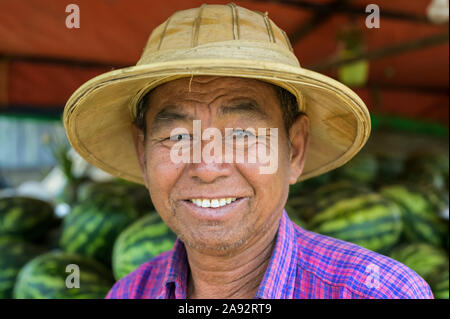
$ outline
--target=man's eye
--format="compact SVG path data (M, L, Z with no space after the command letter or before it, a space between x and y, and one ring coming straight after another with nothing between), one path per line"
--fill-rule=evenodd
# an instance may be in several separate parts
M237 137L237 138L241 138L254 136L255 135L251 132L246 130L239 129L235 129L237 130L233 130L233 135Z
M169 140L173 141L190 140L190 134L177 134L170 136Z

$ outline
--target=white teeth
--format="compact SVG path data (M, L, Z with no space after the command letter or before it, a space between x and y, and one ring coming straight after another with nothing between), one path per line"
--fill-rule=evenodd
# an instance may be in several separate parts
M211 204L210 200L207 199L203 199L202 202L202 207L207 208L211 206Z
M212 207L216 208L219 207L219 200L215 199L211 200L211 207Z
M196 205L200 207L209 208L209 207L216 208L224 206L233 202L237 199L235 198L219 198L217 199L210 199L212 200L206 199L191 199L190 201Z

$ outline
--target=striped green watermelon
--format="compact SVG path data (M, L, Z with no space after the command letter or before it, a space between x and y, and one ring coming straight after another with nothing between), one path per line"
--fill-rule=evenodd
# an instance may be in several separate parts
M449 263L447 262L441 266L437 269L436 269L434 273L430 275L428 281L432 290L433 294L436 299L449 299Z
M138 214L127 198L115 197L111 197L101 201L86 202L75 206L69 214L64 218L60 242L60 247L65 251L73 253L78 253L84 256L91 257L107 265L111 265L111 255L115 239L123 229L138 218Z
M118 280L134 270L144 263L150 260L159 254L172 248L176 239L176 235L170 230L157 213L153 213L143 217L125 229L116 240L113 252L113 271L116 279Z
M308 213L314 212L312 210L314 203L312 196L296 196L288 199L285 205L285 209L287 213L291 220L297 219L304 221L309 219ZM302 227L304 226L299 225Z
M307 229L307 226L305 222L298 217L294 215L295 216L291 216L288 218L290 218L293 223L294 221L294 223L302 228Z
M308 224L308 229L325 235L354 243L374 251L383 253L396 244L399 239L402 229L401 212L397 205L379 194L375 193L368 193L348 197L337 200L333 203L329 201L327 206L317 211Z
M398 261L412 269L424 279L429 282L431 274L432 276L439 268L448 263L448 256L443 250L426 243L412 243L408 244L404 244L392 250L389 255L393 259Z
M314 197L317 202L321 207L325 207L339 199L346 198L360 194L367 194L373 191L368 185L356 182L345 180L337 180L332 183L329 183L317 189L314 193Z
M0 235L9 235L20 236L30 240L38 240L44 236L50 229L58 224L58 220L55 214L52 206L48 203L38 199L26 197L5 197L0 199Z
M114 281L111 271L100 263L84 256L58 251L53 251L34 258L23 267L18 276L14 289L14 297L18 299L97 299L104 298L113 285ZM79 269L79 288L74 287L69 289L66 285L66 280L71 284L75 283L70 276L76 275L74 271L66 268L69 265L77 265Z
M0 299L7 298L12 298L12 294L17 275L22 267L31 259L43 252L43 249L27 242L23 239L19 237L15 237L7 235L1 235L0 238Z
M379 154L377 157L378 168L377 173L377 182L381 184L391 183L399 179L403 173L405 168L405 164L403 159L388 155L383 155Z
M333 177L333 172L327 172L329 173L322 174L320 175L304 181L290 185L289 192L289 197L293 197L301 195L306 195L311 193L311 192L324 185L331 182Z
M339 179L345 179L358 182L365 183L370 183L374 181L377 175L378 165L375 155L368 153L360 153L347 163L339 168L334 172L335 176Z
M438 246L444 246L446 238L448 235L448 221L442 218L441 213L442 209L446 206L448 212L448 196L433 190L427 190L420 186L404 185L393 185L384 187L380 190L383 195L397 203L402 210L402 216L404 223L404 233L407 240L420 242L423 241Z
M349 181L341 180L328 183L318 188L312 193L302 195L288 198L286 205L289 209L290 213L289 216L296 217L304 221L308 224L311 219L315 216L317 212L326 208L333 204L337 201L346 198L352 197L359 194L366 194L370 192L370 189L363 185Z
M425 185L430 185L441 190L445 188L449 173L449 160L448 153L423 153L421 154L414 154L407 159L406 166L407 168L405 178L412 183L417 183Z
M148 190L144 186L131 182L120 180L112 180L114 181L94 182L85 183L79 188L78 201L81 202L93 202L99 201L100 203L106 201L113 196L130 199L131 203L140 215L146 214L154 210Z

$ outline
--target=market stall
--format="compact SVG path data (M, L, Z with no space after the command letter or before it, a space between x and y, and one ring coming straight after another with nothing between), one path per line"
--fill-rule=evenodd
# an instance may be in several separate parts
M150 32L175 11L201 5L202 1L88 1L78 0L80 27L67 28L67 18L71 13L64 1L20 1L0 2L0 298L103 298L114 283L160 253L171 249L176 237L155 211L145 187L110 176L85 162L70 148L61 123L61 115L68 97L84 82L101 73L136 64ZM334 171L292 186L286 206L290 218L305 229L354 243L404 263L428 282L436 298L448 299L449 247L449 165L448 148L449 88L448 1L435 0L321 1L279 0L235 3L265 13L286 32L302 67L322 72L348 85L363 99L371 113L372 135L362 152L345 165ZM80 289L70 289L72 269L66 265L79 265L82 279ZM368 17L372 12L366 6L375 1L380 11L378 26L368 26Z

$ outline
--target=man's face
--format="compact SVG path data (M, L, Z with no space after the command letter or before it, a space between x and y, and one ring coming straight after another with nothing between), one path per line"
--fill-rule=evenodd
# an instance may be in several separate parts
M166 83L153 90L149 99L149 108L146 116L147 130L145 139L134 130L140 162L144 179L149 190L153 204L165 222L188 246L212 254L226 254L253 241L266 234L277 225L288 194L289 184L296 180L300 174L303 164L307 130L307 121L303 119L294 123L294 152L289 149L289 138L285 130L282 113L276 91L272 85L258 80L226 77L197 76L193 78L183 78ZM250 163L245 156L244 163L207 162L203 159L197 163L175 163L171 157L171 151L179 138L186 139L186 143L193 148L194 144L188 141L193 135L193 120L200 120L202 133L206 128L216 128L221 132L224 152L227 136L224 128L254 128L258 133L258 128L277 128L278 167L273 174L261 174L261 166L268 166L256 159L256 163ZM269 153L273 150L268 137L250 145L244 145L246 156L252 147L261 147ZM224 205L224 199L237 198L232 202L219 207L200 207L190 200L208 199L212 203ZM174 136L173 131L176 127L187 130L190 135ZM200 146L202 150L210 141L202 141Z

